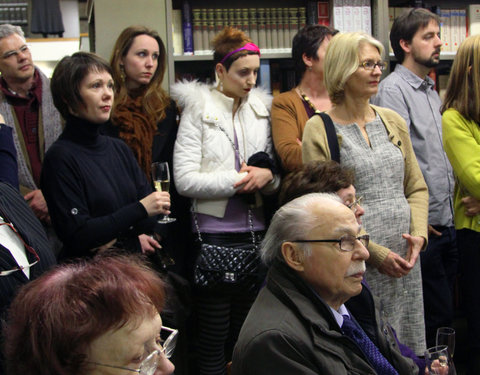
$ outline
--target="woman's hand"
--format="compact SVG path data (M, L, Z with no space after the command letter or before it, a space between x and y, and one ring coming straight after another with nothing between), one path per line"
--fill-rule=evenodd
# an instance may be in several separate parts
M249 173L243 179L234 184L234 188L240 187L242 188L236 192L239 193L252 193L262 188L269 183L273 179L273 175L270 169L266 168L262 168L251 166L246 165L248 164L243 163L239 173L245 172Z
M399 255L392 251L390 251L387 256L378 268L379 272L395 278L399 278L408 274L413 266Z
M479 214L480 214L480 201L470 196L468 196L461 199L463 206L464 204L465 215L471 217L475 216Z
M142 253L145 254L149 254L154 253L157 248L161 248L161 246L159 242L152 237L148 235L144 234L142 234L138 236L141 245Z
M401 235L403 236L402 237L407 240L408 246L406 259L409 263L412 268L415 264L420 252L424 245L425 241L426 240L422 237L418 236L412 236L409 234L405 233Z
M139 201L145 208L149 216L155 216L159 214L170 214L170 194L167 192L154 192Z

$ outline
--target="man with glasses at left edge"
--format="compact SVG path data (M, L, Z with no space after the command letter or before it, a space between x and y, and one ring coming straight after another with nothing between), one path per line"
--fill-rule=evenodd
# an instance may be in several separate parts
M17 151L18 173L21 193L37 217L45 224L49 223L48 209L39 185L42 163L45 152L58 137L63 129L60 116L55 108L51 97L49 80L39 69L34 66L31 54L22 30L19 26L5 24L0 26L0 112L4 117L6 125L12 128L15 147Z

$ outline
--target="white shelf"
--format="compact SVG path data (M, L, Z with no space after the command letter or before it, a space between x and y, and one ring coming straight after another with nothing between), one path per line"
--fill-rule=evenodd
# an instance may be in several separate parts
M174 55L174 62L184 62L205 61L209 61L213 60L213 54L201 54L197 55ZM261 54L261 59L284 59L291 58L291 52L290 48L280 52L269 51Z

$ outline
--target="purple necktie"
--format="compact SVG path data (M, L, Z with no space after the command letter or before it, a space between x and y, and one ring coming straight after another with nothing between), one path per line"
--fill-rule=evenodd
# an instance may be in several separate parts
M355 341L373 366L378 375L398 375L398 373L383 355L362 329L347 315L343 315L344 320L343 322L342 329L345 335L349 337Z

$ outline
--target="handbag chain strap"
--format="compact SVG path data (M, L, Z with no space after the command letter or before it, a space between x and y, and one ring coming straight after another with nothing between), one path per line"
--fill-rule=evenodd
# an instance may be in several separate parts
M246 163L235 144L226 131L221 125L217 124L214 124L224 133L231 144L234 150L238 155L239 158L242 163ZM257 244L256 244L254 228L253 223L253 215L251 210L249 207L248 212L248 218L250 227L250 231L252 236L252 242L254 246L255 250L257 250ZM203 242L201 235L200 229L198 223L196 212L194 211L192 206L192 210L194 221L195 226L197 231L198 239L201 242Z
M257 250L257 244L256 242L254 229L253 222L253 215L251 210L249 207L248 212L248 217L253 246L254 246L255 250ZM203 242L197 218L196 212L194 211L192 206L192 210L194 222L198 237L199 242Z

